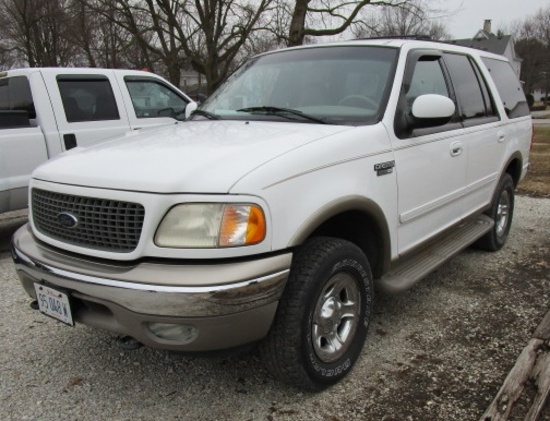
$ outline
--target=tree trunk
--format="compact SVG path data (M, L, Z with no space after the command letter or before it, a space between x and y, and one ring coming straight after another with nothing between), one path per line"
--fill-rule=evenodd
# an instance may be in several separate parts
M305 30L305 21L307 14L308 9L308 5L311 0L296 0L296 2L291 21L288 35L288 39L287 44L289 47L301 45L303 44L305 35L304 28Z

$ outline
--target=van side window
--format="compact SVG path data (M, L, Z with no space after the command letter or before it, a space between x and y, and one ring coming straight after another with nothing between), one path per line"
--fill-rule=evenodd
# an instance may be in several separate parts
M29 120L36 118L36 114L30 86L27 77L23 76L16 76L10 78L0 79L0 111L27 111Z
M461 120L484 119L483 121L478 121L478 124L486 122L485 118L494 116L490 98L487 97L487 91L484 80L480 79L472 62L466 55L454 54L449 53L445 55L445 59L460 106L460 116ZM482 88L485 87L485 92Z
M431 94L443 96L456 103L455 96L449 81L450 77L444 64L443 55L440 51L435 51L432 55L429 50L410 50L408 57L401 93L394 120L394 126L395 134L400 138L416 137L459 129L463 127L459 121L456 113L446 122L434 123L430 120L416 119L412 114L412 105L418 97Z
M416 63L410 85L409 90L405 93L408 106L412 108L412 104L417 97L426 94L437 94L450 97L448 89L440 62L439 60L421 60Z
M137 118L174 117L185 112L187 102L175 92L167 86L155 80L140 79L129 77L125 77L125 81L131 98L135 113Z
M509 62L495 59L486 58L482 58L483 63L486 65L495 84L504 106L507 116L512 119L529 115L529 109L526 98L521 87L520 83Z
M102 121L103 120L119 120L120 117L116 101L108 78L101 76L58 76L57 81L61 96L66 117L68 122Z

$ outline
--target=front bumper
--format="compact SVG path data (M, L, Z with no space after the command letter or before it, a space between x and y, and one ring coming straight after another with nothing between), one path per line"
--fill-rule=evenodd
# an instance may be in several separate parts
M70 294L74 319L78 322L119 334L131 336L150 347L191 352L220 350L236 347L259 340L267 334L272 322L288 276L292 255L288 253L246 261L206 264L181 264L171 261L159 263L140 262L132 264L124 264L69 255L36 240L26 224L14 234L12 241L12 253L17 273L24 288L29 296L36 298L34 283L43 283L66 290ZM168 339L156 335L150 327L150 323L157 323L192 326L197 332L194 338Z

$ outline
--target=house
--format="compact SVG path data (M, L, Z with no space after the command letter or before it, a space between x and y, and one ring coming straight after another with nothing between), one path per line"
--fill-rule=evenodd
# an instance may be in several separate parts
M512 35L493 34L491 30L491 20L485 20L484 22L483 29L481 29L471 38L451 40L451 43L487 51L505 56L510 62L518 78L520 77L522 60L516 53L514 45L514 40Z
M200 86L202 81L201 75L198 73L190 70L188 71L184 71L181 73L180 80L180 86L181 86L183 90L189 89L193 87Z

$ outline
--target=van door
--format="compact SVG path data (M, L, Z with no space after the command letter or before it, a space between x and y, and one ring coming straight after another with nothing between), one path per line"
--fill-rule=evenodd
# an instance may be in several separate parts
M185 108L192 100L184 95L172 85L161 79L153 76L137 75L124 75L118 72L117 79L119 84L128 109L129 122L132 129L137 129L161 125L174 124L177 120L185 118Z
M408 53L405 75L396 112L394 127L396 135L392 140L394 151L398 188L398 252L402 254L460 220L464 213L463 199L466 183L466 145L463 138L456 134L463 127L457 122L458 116L446 124L427 128L418 128L410 124L411 108L414 101L418 96L426 94L436 94L455 99L442 59L442 54L432 50L414 50Z
M89 71L77 74L73 73L65 73L45 72L44 78L50 90L50 96L56 115L58 127L62 140L64 151L77 146L89 146L103 140L120 135L129 130L129 124L127 114L120 91L112 72Z

